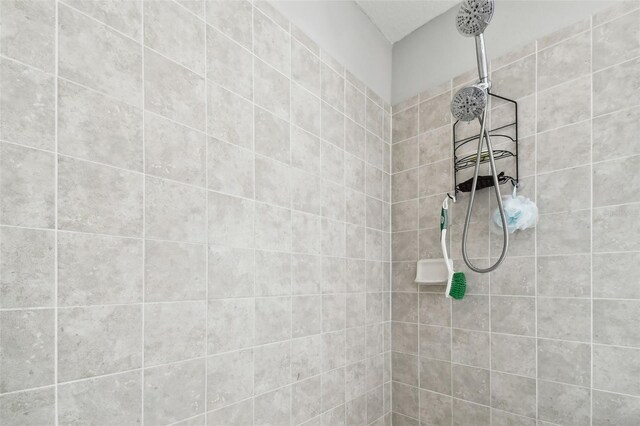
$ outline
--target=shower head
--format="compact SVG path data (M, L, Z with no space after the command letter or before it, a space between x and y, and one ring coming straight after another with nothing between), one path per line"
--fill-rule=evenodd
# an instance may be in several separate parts
M494 10L494 0L464 0L459 9L456 19L457 28L460 33L465 36L478 36L482 34L490 22L492 18Z
M451 111L453 116L458 120L468 122L480 117L487 105L487 92L481 87L477 85L472 85L470 86L464 87L456 92L451 103Z

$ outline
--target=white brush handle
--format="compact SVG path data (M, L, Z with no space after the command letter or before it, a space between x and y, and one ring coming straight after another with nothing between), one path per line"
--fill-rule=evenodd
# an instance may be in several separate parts
M446 231L447 233L446 227L441 230L441 244L444 260L446 264L448 275L446 290L446 297L450 299L450 293L452 282L452 278L454 273L453 270L452 263L449 259L446 247Z

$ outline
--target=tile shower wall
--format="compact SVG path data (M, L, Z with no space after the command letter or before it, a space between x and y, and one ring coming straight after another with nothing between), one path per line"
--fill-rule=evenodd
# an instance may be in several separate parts
M36 1L1 1L0 66L0 424L78 424L341 425L390 424L390 106L265 3L238 1Z
M416 259L441 257L439 245L439 211L445 194L452 186L450 98L460 86L474 79L475 70L397 105L393 110L392 241L393 268L392 291L392 404L394 425L636 425L640 423L640 340L637 323L640 316L640 173L640 2L628 2L537 41L492 62L493 92L518 100L519 113L521 193L537 201L541 217L536 229L512 234L508 258L498 270L486 275L471 274L460 260L461 231L468 198L463 196L452 210L451 249L458 269L467 272L468 294L461 302L444 298L444 287L419 287L414 283ZM487 218L496 205L488 190L481 191L470 232L470 254L476 264L486 266L497 259L501 249L501 235L490 232ZM490 119L494 128L509 122L508 105L492 103ZM513 174L513 160L501 160L499 168ZM477 133L477 126L462 125L462 134ZM493 138L495 146L506 146L499 138ZM470 168L461 180L472 176Z

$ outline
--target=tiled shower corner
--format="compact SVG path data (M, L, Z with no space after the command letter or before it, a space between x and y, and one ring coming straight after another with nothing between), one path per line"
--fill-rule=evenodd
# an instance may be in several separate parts
M537 228L511 235L509 256L501 268L487 275L471 274L460 259L460 241L468 197L463 196L453 208L450 243L457 269L467 273L468 293L461 302L444 298L444 287L419 287L414 283L416 259L441 257L438 241L440 204L453 186L450 101L453 92L476 77L474 70L399 104L393 108L392 181L392 404L394 425L637 425L640 413L640 336L636 325L640 312L640 295L637 290L640 259L640 189L638 177L640 144L640 2L621 2L612 9L536 41L492 62L493 92L517 100L519 112L521 194L535 200L541 212ZM471 256L476 264L487 266L500 254L502 235L491 233L487 216L496 206L489 189L479 193L469 237ZM507 122L506 106L493 103L490 117L494 127ZM500 160L498 168L513 174L513 160ZM478 133L477 126L462 126L464 134ZM502 193L511 192L506 184Z
M25 424L340 425L391 424L390 240L390 161L391 107L268 4L261 1L102 1L0 1L0 424Z

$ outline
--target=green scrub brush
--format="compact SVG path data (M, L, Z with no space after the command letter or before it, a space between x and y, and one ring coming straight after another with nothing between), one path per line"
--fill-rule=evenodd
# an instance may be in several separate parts
M458 300L462 299L464 297L466 289L466 278L464 272L453 272L453 266L452 262L448 257L446 246L446 235L448 224L447 214L448 210L448 199L449 195L448 194L442 205L440 225L441 233L441 244L444 258L448 272L448 277L446 291L446 297L451 297Z

